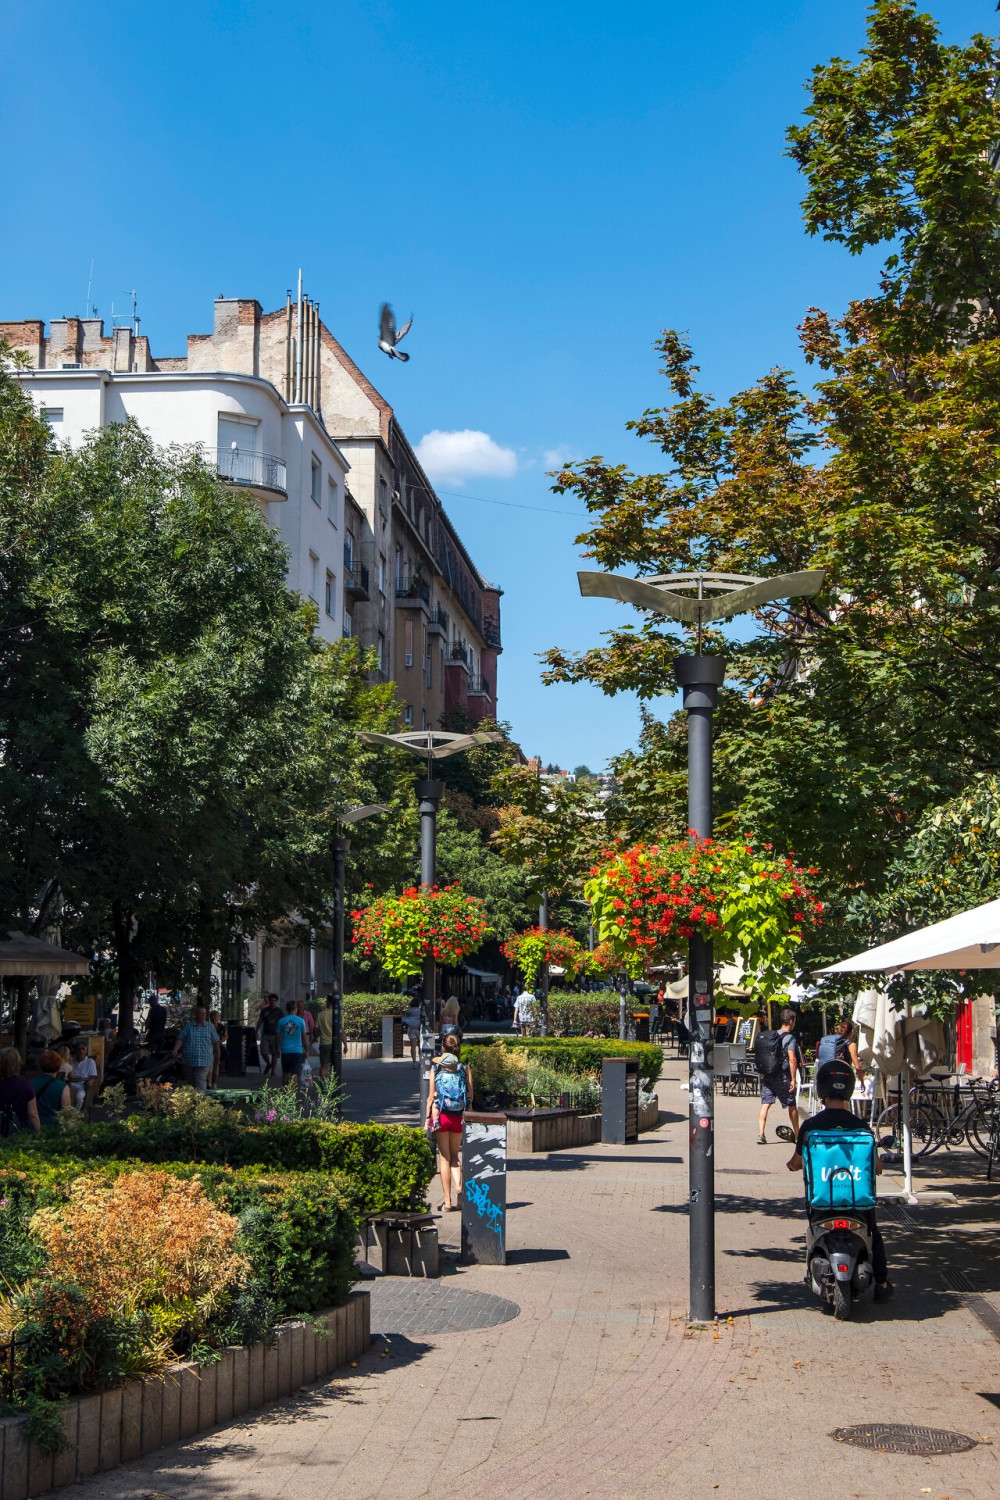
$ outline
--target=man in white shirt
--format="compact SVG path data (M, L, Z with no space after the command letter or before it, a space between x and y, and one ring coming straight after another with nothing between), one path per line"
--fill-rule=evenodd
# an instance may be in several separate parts
M521 1036L528 1036L535 1019L536 1010L534 992L527 989L515 999L514 1014L514 1024Z
M82 1109L85 1102L88 1083L99 1076L95 1059L89 1055L88 1046L85 1041L76 1041L72 1048L73 1065L70 1075L71 1103L78 1109Z

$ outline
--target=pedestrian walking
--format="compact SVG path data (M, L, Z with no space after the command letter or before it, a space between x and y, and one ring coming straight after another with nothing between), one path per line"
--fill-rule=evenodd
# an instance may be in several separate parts
M286 1015L278 1022L277 1033L283 1077L287 1075L295 1078L298 1085L306 1057L306 1026L304 1020L297 1012L296 1001L289 1000L286 1004Z
M836 1060L846 1061L853 1067L858 1082L863 1082L864 1072L860 1064L857 1045L857 1031L852 1021L847 1017L842 1017L837 1023L833 1032L822 1037L819 1042L816 1056L817 1066Z
M473 1099L472 1071L460 1059L460 1044L456 1036L449 1036L444 1040L442 1053L432 1064L426 1125L435 1135L444 1211L449 1212L458 1208L462 1190L461 1167L461 1148L464 1112Z
M332 1063L334 1039L334 996L331 994L326 997L325 1005L320 1009L316 1018L316 1030L319 1042L320 1076L325 1079L329 1077L332 1069Z
M404 1011L402 1020L410 1050L411 1062L414 1067L419 1065L418 1053L420 1038L421 1014L421 1007L419 1003L412 1000L410 1006Z
M218 1064L220 1053L219 1035L209 1020L207 1007L200 1005L195 1008L194 1017L183 1026L173 1049L173 1055L180 1058L184 1068L185 1078L189 1085L199 1091L206 1091L210 1074Z
M263 1064L266 1077L272 1076L275 1070L278 1054L277 1028L282 1018L277 994L269 993L261 1006L257 1026L259 1057Z
M767 1144L765 1129L768 1111L776 1102L789 1113L790 1126L780 1125L775 1132L779 1138L794 1141L799 1129L799 1116L796 1101L796 1093L801 1055L794 1033L798 1014L788 1006L782 1010L780 1029L761 1032L755 1044L755 1060L761 1079L761 1103L757 1144Z
M218 1011L209 1011L209 1020L216 1030L219 1041L218 1054L215 1059L209 1077L209 1087L214 1088L218 1087L219 1078L224 1063L227 1059L228 1031L228 1026Z
M533 991L526 989L516 998L514 1010L514 1024L522 1037L530 1036L534 1022L536 1012L535 995Z
M441 1033L442 1043L448 1036L456 1036L461 1043L462 1033L460 1022L460 1009L458 999L450 996L443 1005L441 1015Z
M149 1004L146 1017L147 1045L151 1051L155 1052L163 1049L165 1045L165 1035L168 1017L166 1008L160 1001L158 995L154 994Z

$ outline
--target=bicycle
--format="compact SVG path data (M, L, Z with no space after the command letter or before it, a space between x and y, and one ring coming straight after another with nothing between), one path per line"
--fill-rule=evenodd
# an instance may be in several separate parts
M993 1114L993 1101L997 1091L997 1083L966 1080L971 1098L959 1109L961 1083L942 1088L918 1082L910 1091L911 1150L914 1156L930 1155L942 1146L948 1149L967 1144L979 1155L989 1161ZM875 1133L881 1144L895 1151L902 1151L902 1129L901 1106L898 1101L882 1111L875 1123ZM952 1095L954 1113L947 1114L933 1101L936 1093L943 1102L947 1095Z

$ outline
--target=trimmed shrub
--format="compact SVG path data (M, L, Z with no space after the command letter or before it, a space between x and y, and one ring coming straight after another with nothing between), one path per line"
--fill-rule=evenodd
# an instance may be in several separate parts
M560 1033L572 1033L578 1036L592 1034L596 1037L616 1038L619 1030L619 1003L617 995L607 992L584 994L567 994L556 991L549 994L548 1013L550 1030ZM634 1002L634 997L629 997L630 1001Z
M655 1044L599 1040L588 1038L536 1038L502 1037L503 1048L523 1051L536 1060L561 1073L601 1079L603 1058L608 1057L638 1058L640 1086L651 1093L662 1071L663 1059L661 1048ZM463 1051L463 1057L471 1064L475 1079L477 1061L483 1049L481 1045Z
M356 993L345 995L343 1001L342 1022L344 1035L349 1041L362 1042L382 1042L382 1018L387 1015L400 1014L410 1005L409 997L403 994L380 994Z
M371 1124L332 1124L313 1120L249 1124L240 1116L226 1110L220 1118L210 1117L203 1122L168 1115L132 1116L123 1121L96 1123L64 1135L50 1132L25 1139L24 1132L16 1137L19 1153L38 1155L55 1164L61 1156L85 1160L124 1157L156 1164L186 1162L293 1172L325 1171L343 1173L341 1188L353 1212L401 1211L422 1206L435 1168L433 1152L424 1132L412 1127ZM9 1148L0 1150L0 1168L10 1159Z

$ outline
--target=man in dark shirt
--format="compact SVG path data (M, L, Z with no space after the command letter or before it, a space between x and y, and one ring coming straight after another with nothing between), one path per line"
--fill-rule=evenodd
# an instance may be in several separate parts
M147 1032L147 1042L151 1050L158 1050L164 1047L167 1020L167 1010L160 1002L158 996L154 995L149 1004L146 1020Z
M786 1165L791 1172L803 1169L803 1146L810 1132L842 1129L858 1134L867 1134L874 1140L874 1134L867 1125L852 1114L850 1102L855 1086L854 1069L845 1062L837 1060L821 1065L816 1074L816 1090L823 1106L819 1112L803 1122L798 1132L795 1151ZM872 1266L875 1278L874 1301L881 1302L892 1296L894 1288L889 1281L885 1246L877 1223L875 1210L866 1210L859 1214L867 1223L872 1237ZM882 1173L882 1165L876 1150L875 1163L877 1176Z
M270 1077L275 1071L278 1055L278 1046L277 1029L282 1017L277 994L269 993L261 1007L257 1026L260 1058L264 1063L266 1076Z

